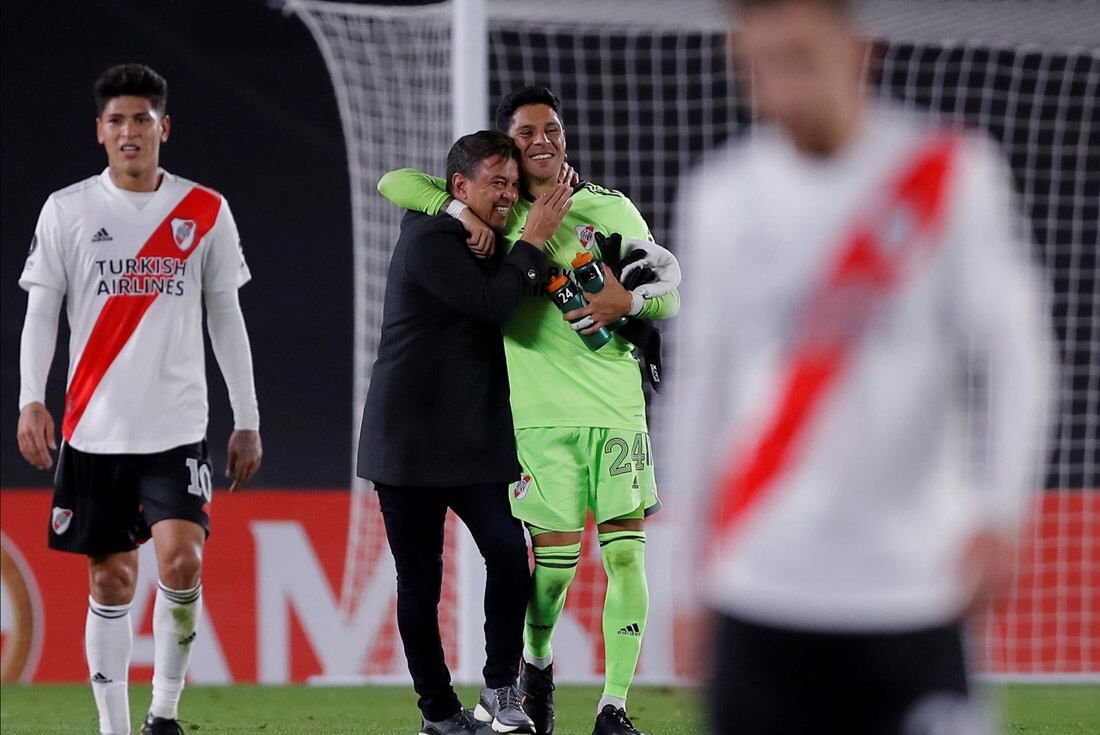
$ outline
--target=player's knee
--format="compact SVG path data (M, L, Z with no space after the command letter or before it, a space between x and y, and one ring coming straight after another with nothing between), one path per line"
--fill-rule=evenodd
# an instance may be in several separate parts
M514 574L521 569L525 575L529 574L529 560L527 546L522 534L514 535L502 535L492 540L483 551L487 570L497 570Z
M547 596L551 598L556 598L565 595L575 575L575 567L568 570L561 570L562 573L554 575L542 586Z
M610 543L602 548L602 554L605 566L609 573L628 575L645 575L644 556L644 543L636 540L623 540L617 543Z
M413 596L417 599L434 600L438 603L442 582L442 562L437 565L403 565L397 569L397 584L398 592Z
M115 561L108 561L93 564L90 571L90 593L95 601L104 605L118 605L127 604L133 600L136 583L136 570L129 565Z
M399 582L398 586L397 605L398 610L405 613L429 610L433 611L437 610L441 599L442 584L431 586L422 586L410 587Z
M194 588L201 580L201 558L196 554L190 551L180 551L169 556L161 565L159 571L161 583L172 590L185 590Z

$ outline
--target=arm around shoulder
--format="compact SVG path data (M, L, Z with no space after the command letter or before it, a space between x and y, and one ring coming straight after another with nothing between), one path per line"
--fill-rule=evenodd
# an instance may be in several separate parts
M430 215L438 214L451 198L446 189L446 181L412 168L401 168L386 173L379 181L377 187L380 194L392 203L402 208Z

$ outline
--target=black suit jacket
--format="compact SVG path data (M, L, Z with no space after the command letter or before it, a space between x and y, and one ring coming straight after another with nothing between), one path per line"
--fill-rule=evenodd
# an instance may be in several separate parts
M521 240L510 251L487 262L476 259L467 248L465 230L459 221L445 214L433 217L411 212L405 215L389 267L380 344L363 415L357 466L358 476L386 485L451 486L514 481L520 473L515 447L501 328L527 292L547 277L548 260L540 250Z

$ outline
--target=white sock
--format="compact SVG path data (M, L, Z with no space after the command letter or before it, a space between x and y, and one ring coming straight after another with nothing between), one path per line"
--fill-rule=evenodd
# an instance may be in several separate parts
M626 699L603 694L597 706L597 715L601 712L606 705L610 704L619 709L626 710Z
M552 664L553 660L553 656L552 652L546 656L538 657L532 655L524 648L523 655L524 661L541 670L544 670Z
M179 704L198 623L202 608L201 583L188 590L172 590L159 581L153 612L154 662L151 714L155 717L177 720Z
M89 596L89 611L86 618L85 637L85 649L92 689L98 712L100 732L105 735L130 735L130 715L128 697L128 675L132 646L132 631L130 617L130 605L102 605Z

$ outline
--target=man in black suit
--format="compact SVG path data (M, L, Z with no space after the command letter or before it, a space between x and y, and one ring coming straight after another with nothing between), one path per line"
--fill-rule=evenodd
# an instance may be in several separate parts
M486 562L486 660L479 716L489 717L496 732L535 733L515 687L530 580L527 551L521 524L511 515L507 486L521 473L515 449L501 328L528 290L547 279L548 261L542 250L570 207L571 188L564 184L537 200L528 217L524 236L505 256L500 246L492 259L480 260L468 250L464 225L450 216L406 213L389 268L381 338L364 412L358 456L358 475L375 483L398 576L398 627L423 716L422 735L459 735L488 731L461 705L451 685L439 634L438 607L442 582L444 523L448 507L465 522ZM519 195L518 153L510 139L499 132L483 131L459 138L446 157L449 193L499 233Z

